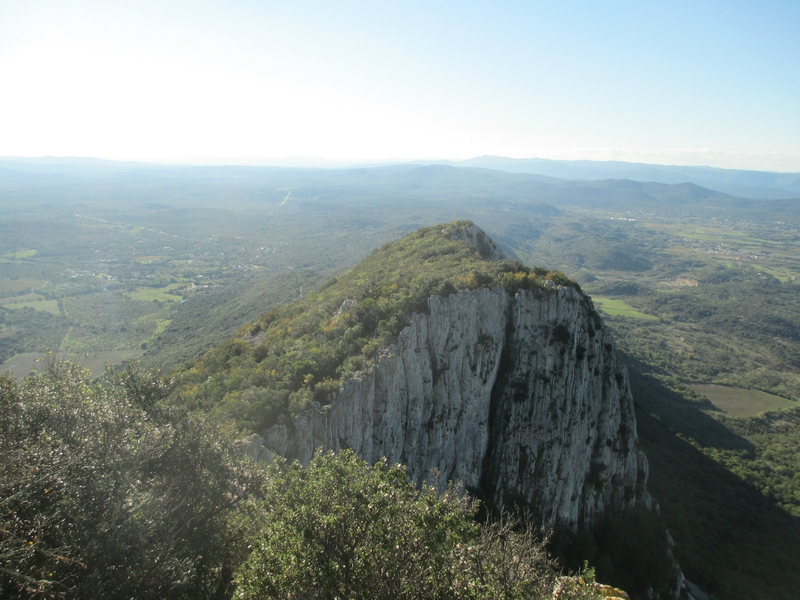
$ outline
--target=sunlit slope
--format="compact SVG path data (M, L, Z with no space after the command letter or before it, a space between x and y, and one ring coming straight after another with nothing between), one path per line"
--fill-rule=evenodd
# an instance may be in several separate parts
M528 268L517 261L489 259L501 256L495 244L468 220L424 228L378 249L352 270L330 280L319 289L292 303L264 314L260 319L242 329L239 336L210 352L182 375L182 396L190 407L208 409L243 430L254 431L298 413L313 399L322 399L330 392L338 389L342 380L369 366L379 350L390 344L407 324L412 313L426 311L428 297L488 286L500 286L508 290L543 288L553 281L566 285L574 285L563 274L539 268Z

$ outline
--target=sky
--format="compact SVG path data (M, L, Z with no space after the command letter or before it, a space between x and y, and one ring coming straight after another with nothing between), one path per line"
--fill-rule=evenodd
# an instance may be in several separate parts
M315 157L341 162L422 159L463 159L486 154L519 158L593 159L800 172L800 1L595 1L456 2L424 1L183 1L0 0L0 156L88 156L118 160L218 164L264 164Z

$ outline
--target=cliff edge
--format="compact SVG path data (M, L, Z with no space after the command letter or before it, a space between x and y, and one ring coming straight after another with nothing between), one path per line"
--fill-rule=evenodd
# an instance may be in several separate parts
M609 337L587 298L572 288L560 287L538 293L524 289L512 295L500 288L469 290L427 300L429 313L415 313L395 343L381 350L373 366L344 381L340 391L332 394L324 405L316 403L289 425L276 424L262 432L265 449L306 463L318 447L335 450L348 447L370 462L384 458L407 465L409 476L418 481L430 480L435 469L443 481L457 480L499 509L509 501L534 506L542 527L590 528L608 510L621 511L634 506L652 507L646 487L648 461L638 447L632 399L625 366L618 360Z
M383 457L406 465L414 481L458 481L492 508L523 507L529 510L543 531L599 531L616 518L632 514L654 514L654 504L647 490L648 463L638 444L635 415L627 371L589 297L561 273L529 268L505 259L493 241L471 222L459 222L423 229L375 252L360 266L289 309L269 313L242 335L273 389L284 390L289 413L274 417L243 448L256 459L269 460L274 453L306 463L317 449L349 448L372 463ZM671 553L671 542L664 528L662 539L646 541L658 549L662 579L647 589L647 597L678 598L684 587L683 576Z

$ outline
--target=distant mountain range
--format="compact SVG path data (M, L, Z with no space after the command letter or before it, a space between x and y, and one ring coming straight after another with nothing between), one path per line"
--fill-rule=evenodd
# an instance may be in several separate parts
M374 169L378 179L413 167L441 165L460 168L485 169L517 174L534 175L541 182L557 184L557 180L580 181L627 180L644 183L677 184L691 184L740 198L777 200L800 198L800 173L794 173L725 169L703 166L685 166L605 161L580 160L574 161L535 158L519 159L486 155L462 161L412 161L380 164L375 162L363 164L330 161L323 159L289 159L277 160L271 165L225 165L213 166L156 164L152 163L112 161L91 158L69 157L16 158L0 156L0 181L50 181L76 177L86 179L142 174L148 172L162 177L205 176L217 177L226 175L271 177L288 172L312 174L322 180L342 178L348 179L355 173Z
M670 184L690 183L735 196L754 199L783 199L800 197L800 173L790 173L725 169L702 166L661 165L615 161L600 161L580 160L574 161L533 158L527 159L517 159L487 155L463 161L446 163L454 166L486 168L516 173L525 173L541 175L562 179L581 180L627 179L640 182L653 182Z

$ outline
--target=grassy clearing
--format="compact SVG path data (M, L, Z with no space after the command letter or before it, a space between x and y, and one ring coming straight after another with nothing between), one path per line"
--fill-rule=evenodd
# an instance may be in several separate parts
M126 350L122 351L108 351L92 353L81 353L77 354L59 353L58 357L62 360L68 360L82 365L90 370L93 377L97 377L103 373L106 365L115 366L125 361L140 357L144 351L140 350ZM4 363L0 364L0 372L11 371L13 378L21 379L29 375L32 369L41 368L40 361L43 357L42 353L35 352L17 354Z
M156 327L154 335L158 335L164 332L171 323L173 319L156 319L155 324L156 322Z
M133 300L151 302L155 300L162 302L177 302L183 300L182 296L169 293L174 286L180 284L172 284L171 286L159 288L138 288L127 295Z
M657 320L657 317L639 311L622 300L597 297L592 297L593 302L600 307L601 311L609 315L635 318L645 320Z
M780 267L768 267L761 264L753 264L753 267L758 269L775 277L784 283L787 283L798 279L798 274L786 268Z
M17 309L27 307L57 315L60 315L60 312L57 300L46 300L42 295L31 293L20 296L14 296L0 299L0 306L7 309Z
M34 279L18 279L14 280L6 279L0 279L0 294L15 293L23 291L36 289L45 285L46 281Z
M91 370L93 378L102 374L106 365L114 366L120 364L125 361L134 359L140 357L145 351L136 349L138 350L109 351L92 353L86 353L82 355L70 356L69 359L78 362Z
M164 332L172 322L172 319L160 318L157 316L162 313L160 311L146 315L145 315L137 319L132 323L137 324L145 324L149 326L153 326L156 328L152 332L151 336L157 336Z
M694 384L689 386L695 391L707 397L719 409L735 417L752 417L766 411L771 411L798 406L796 402L757 390L744 389L710 384Z
M38 251L31 249L21 249L14 252L9 252L2 255L3 258L15 260L21 259L30 258L36 255Z
M0 372L11 371L12 376L18 380L28 375L35 366L37 360L41 358L42 354L38 353L23 353L17 354L0 365Z

